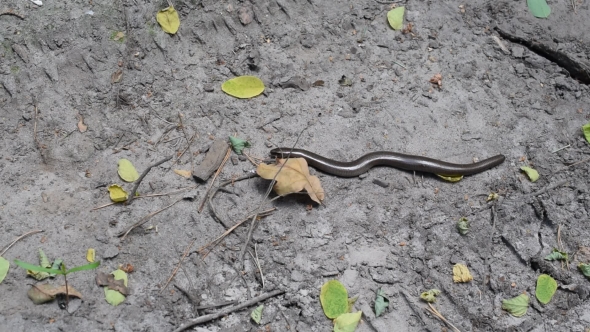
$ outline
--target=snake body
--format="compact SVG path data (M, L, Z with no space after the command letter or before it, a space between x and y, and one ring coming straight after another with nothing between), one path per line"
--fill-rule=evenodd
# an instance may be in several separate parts
M345 162L333 160L303 149L279 148L271 149L270 156L281 158L304 158L309 165L325 173L341 177L354 177L363 174L373 167L378 166L388 166L410 171L417 171L449 176L469 175L479 173L501 164L505 159L505 155L497 155L487 159L471 164L456 164L425 157L386 151L372 152L365 155L353 161Z

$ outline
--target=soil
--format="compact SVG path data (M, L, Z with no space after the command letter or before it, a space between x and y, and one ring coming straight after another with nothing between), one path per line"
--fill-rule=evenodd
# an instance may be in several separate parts
M590 90L561 67L527 48L500 37L494 27L563 52L587 66L590 52L590 1L548 1L552 11L547 20L532 17L525 1L403 1L389 4L376 1L268 0L246 1L174 0L182 23L174 37L163 32L154 16L168 4L163 1L45 1L41 8L27 0L2 0L0 10L10 9L24 16L0 15L0 191L0 247L34 229L45 231L19 240L3 257L37 263L39 247L52 259L61 258L71 266L86 264L86 249L94 248L102 265L97 270L107 273L129 263L135 270L129 274L130 295L116 308L105 302L104 291L93 282L97 271L81 271L68 276L68 283L84 295L62 311L55 302L35 306L26 295L33 281L14 263L1 286L0 327L2 331L174 331L198 316L218 312L222 308L196 309L233 300L237 303L280 289L286 293L267 299L260 326L249 318L254 305L192 328L197 331L332 331L332 322L324 316L319 299L320 285L333 278L342 281L364 316L356 331L442 331L451 329L427 311L419 293L434 288L442 290L434 307L460 331L587 331L590 327L590 282L576 268L579 262L590 263L589 193L590 147L580 128L590 120ZM212 217L209 209L197 212L211 182L204 184L177 175L173 169L191 170L201 163L214 139L234 135L252 142L248 155L266 159L271 148L280 146L304 148L337 160L352 160L370 151L389 150L465 164L503 153L507 160L499 166L452 184L432 175L378 167L357 178L341 178L311 170L320 178L327 197L320 207L304 195L291 195L266 204L278 209L258 222L243 260L239 256L248 234L249 222L238 228L205 257L198 250L259 207L270 182L257 177L231 184L212 201L223 224ZM110 202L106 186L117 183L131 190L117 175L118 159L130 159L140 172L170 155L173 159L151 170L138 188L139 195L169 194L96 209ZM230 97L221 90L221 83L238 75L254 75L266 82L264 95L245 100ZM535 298L536 279L542 272L552 275L560 287L546 306ZM256 167L234 154L215 183L246 175ZM524 317L516 318L501 309L502 301L527 292L531 303ZM394 5L404 5L411 31L393 31L387 23L386 12ZM474 278L470 283L453 283L452 272L455 263L466 264ZM391 301L384 315L375 318L373 301L380 287ZM542 259L555 247L570 254L570 265ZM122 239L117 235L148 215L179 200L175 205L153 216ZM533 183L520 170L521 165L536 168L541 178ZM468 234L460 236L456 223L463 216L471 222ZM188 254L171 283L163 288L188 247ZM442 74L442 86L428 82L435 74ZM350 87L338 84L344 75L353 82ZM499 200L485 201L491 192L499 193ZM193 302L174 285L191 293ZM88 129L79 131L80 118Z

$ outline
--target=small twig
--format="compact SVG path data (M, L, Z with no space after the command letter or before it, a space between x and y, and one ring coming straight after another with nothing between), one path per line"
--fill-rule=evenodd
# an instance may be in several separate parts
M255 177L259 175L255 173L250 173L246 175L236 179L229 180L223 183L216 187L213 191L209 193L208 198L208 205L211 212L215 220L223 225L226 229L229 228L218 215L212 203L212 200L217 193L219 191L224 187L230 184Z
M187 146L183 151L171 165L170 168L174 166L182 157L190 147L197 135L197 133L196 132L188 142ZM193 168L192 165L192 158L191 161L191 169Z
M203 253L203 258L205 258L214 248L220 241L228 235L234 230L245 222L251 219L251 215L250 215L238 222L233 226L225 231L224 233L214 240L199 249L198 252L200 253L206 249L211 246L213 246L212 248L208 250L204 255ZM263 211L258 214L259 217L265 217L269 215L272 211L276 210L276 208L271 208L271 209Z
M259 271L261 279L262 287L263 290L265 285L264 278L264 276L261 267L258 257L257 253L256 244L254 244L254 249L255 255L253 255L251 251L248 251L249 253L252 257Z
M181 326L172 332L180 332L199 324L200 324L214 320L234 312L253 305L257 303L265 300L285 293L285 290L275 290L275 291L261 295L257 297L251 299L241 304L224 309L214 314L205 315L197 318L184 325Z
M90 211L94 211L100 209L119 203L120 202L113 202L100 206L96 207L90 210Z
M192 155L192 150L190 150L190 147L193 141L196 136L196 132L193 136L194 137L190 139L190 143L189 140L187 133L186 133L184 125L182 121L182 117L180 113L178 113L178 115L180 123L180 127L184 135L184 136L188 143L187 148L189 151L190 155ZM193 158L191 158L191 169L195 168L193 167ZM178 158L182 157L182 155Z
M6 10L0 11L0 16L5 15L12 15L24 20L25 18L25 16L24 15L17 12L11 9Z
M195 310L202 310L225 306L229 305L233 305L237 303L237 301L226 301L228 302L217 303L215 304L203 305L195 307Z
M176 288L186 296L192 304L196 306L197 305L199 304L199 299L194 296L193 294L181 287L176 284L172 285Z
M569 144L565 146L560 148L553 151L551 152L554 153L555 153L567 148L571 147L571 145Z
M164 196L168 196L176 194L190 189L194 189L198 187L197 185L193 186L182 188L176 191L166 193L154 194L146 195L142 195L136 196L136 199L143 198L147 198Z
M405 69L407 69L404 65L393 60L391 61L395 64L396 64L401 67Z
M209 194L209 193L215 182L218 176L221 172L223 168L230 156L232 151L231 147L228 147L228 149L224 158L221 164L215 173L211 182L200 205L198 211L200 213L201 213L208 198Z
M431 303L427 303L430 308L425 308L425 310L429 311L446 324L456 332L460 332L460 330L442 316L432 305Z
M565 180L561 181L552 185L548 185L541 189L533 193L528 195L529 196L537 196L561 186L567 183L570 180Z
M154 164L149 166L144 171L136 182L131 192L131 197L127 200L126 205L130 205L133 200L134 200L135 196L135 194L139 186L143 179L149 172L153 167L156 167L172 159L172 156L168 156L170 157L165 158Z
M41 232L45 232L42 230L34 230L29 232L28 232L18 237L14 240L7 246L4 248L0 254L0 256L2 256L17 242L22 239L23 239L28 236L34 234Z
M171 275L168 279L165 284L160 291L160 294L165 290L176 274L180 268L184 260L188 254L194 243L196 239L197 238L194 238L189 245L185 250L182 257L181 258L176 267L173 271Z
M130 227L127 231L119 233L118 236L121 237L121 240L124 240L127 235L134 229L142 225L155 215L171 207L183 199L183 198L177 200L169 205L161 209L151 213L144 217L139 221Z

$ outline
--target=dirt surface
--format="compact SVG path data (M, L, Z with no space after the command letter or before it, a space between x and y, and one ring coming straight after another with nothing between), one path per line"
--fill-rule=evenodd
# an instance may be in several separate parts
M353 296L360 295L355 307L365 315L357 331L440 331L448 328L426 310L418 295L434 287L442 291L435 306L460 331L587 331L590 326L590 283L575 267L580 262L588 263L590 196L588 181L590 149L580 129L590 118L590 88L571 78L566 70L521 45L499 38L494 27L547 45L587 64L590 51L589 1L550 1L552 12L548 19L536 19L528 12L525 1L406 1L406 23L412 23L412 32L392 31L385 17L392 5L374 1L267 0L253 1L173 1L182 21L178 35L163 33L154 17L167 3L144 1L46 1L41 8L26 0L2 0L0 10L12 9L24 16L0 15L0 189L0 247L32 229L45 230L17 242L3 257L37 263L37 249L42 247L51 259L62 258L71 266L85 264L86 248L95 248L104 273L130 263L136 270L128 276L131 294L118 308L105 303L103 290L94 284L95 270L72 274L67 280L85 296L71 302L67 312L54 303L34 306L26 295L32 281L15 264L0 287L0 330L7 331L173 331L197 316L220 311L195 307L230 301L241 302L278 289L286 293L267 299L260 327L249 317L252 306L194 328L198 331L330 331L333 323L322 314L318 291L326 280L339 279ZM242 225L205 258L197 251L226 230L207 210L197 212L208 186L174 174L173 169L190 170L201 162L214 139L233 135L250 140L249 154L263 159L274 146L298 146L338 160L351 160L370 151L389 150L465 164L503 153L507 159L502 165L451 184L434 176L380 167L356 178L344 179L316 172L326 192L325 206L314 205L306 195L293 195L267 204L278 209L255 227L249 251L258 257L265 285L250 253L240 262L240 252L249 231ZM212 200L224 225L233 225L259 206L270 181L255 178L237 182ZM170 155L174 159L151 170L138 189L141 195L168 193L193 186L197 187L177 193L91 210L110 202L106 186L116 182L131 190L117 175L117 160L129 158L140 171ZM256 75L266 83L265 94L249 100L234 99L220 91L221 83L238 75ZM541 305L534 296L536 278L543 272L554 276L560 287L549 305ZM502 300L524 293L532 296L526 316L516 319L501 309ZM235 159L222 170L221 181L242 176L255 168L248 160ZM376 289L381 287L392 303L385 314L376 318L372 309ZM452 283L453 264L466 263L475 280L464 284ZM569 268L542 259L557 247L571 254ZM122 240L117 235L150 213L183 199L155 216ZM519 170L520 165L537 168L541 178L532 184ZM174 280L162 289L191 241L195 241ZM470 232L462 237L455 226L461 216L471 220ZM440 88L428 82L438 72L443 76ZM188 290L197 301L192 302L173 285ZM485 203L490 192L500 193L497 202ZM352 87L338 84L343 75L352 80ZM77 130L81 117L88 131ZM126 37L113 40L119 31ZM324 86L311 86L320 79Z

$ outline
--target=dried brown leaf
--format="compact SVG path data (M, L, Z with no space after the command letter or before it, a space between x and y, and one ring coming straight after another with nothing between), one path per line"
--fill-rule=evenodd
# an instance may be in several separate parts
M291 193L299 192L305 189L312 200L320 204L324 197L324 192L321 186L319 179L315 176L310 175L308 166L306 160L302 158L291 158L287 160L283 159L278 159L276 165L269 165L262 163L257 167L257 172L262 178L271 180L275 177L276 183L273 189L277 194L281 196L287 195Z
M111 76L111 83L116 83L120 82L122 78L123 72L121 69L116 70Z
M41 304L52 300L59 294L66 294L66 289L65 285L60 286L56 286L48 284L38 284L31 287L27 293L28 297L36 304ZM75 297L82 298L82 295L75 289L72 286L68 285L67 290L67 295Z
M125 285L123 280L115 280L113 275L102 272L98 272L95 281L98 286L106 286L110 289L115 290L126 296L129 295L129 289Z
M78 120L79 120L77 125L80 132L82 133L86 132L88 127L84 124L84 120L82 116L80 115L78 115Z

